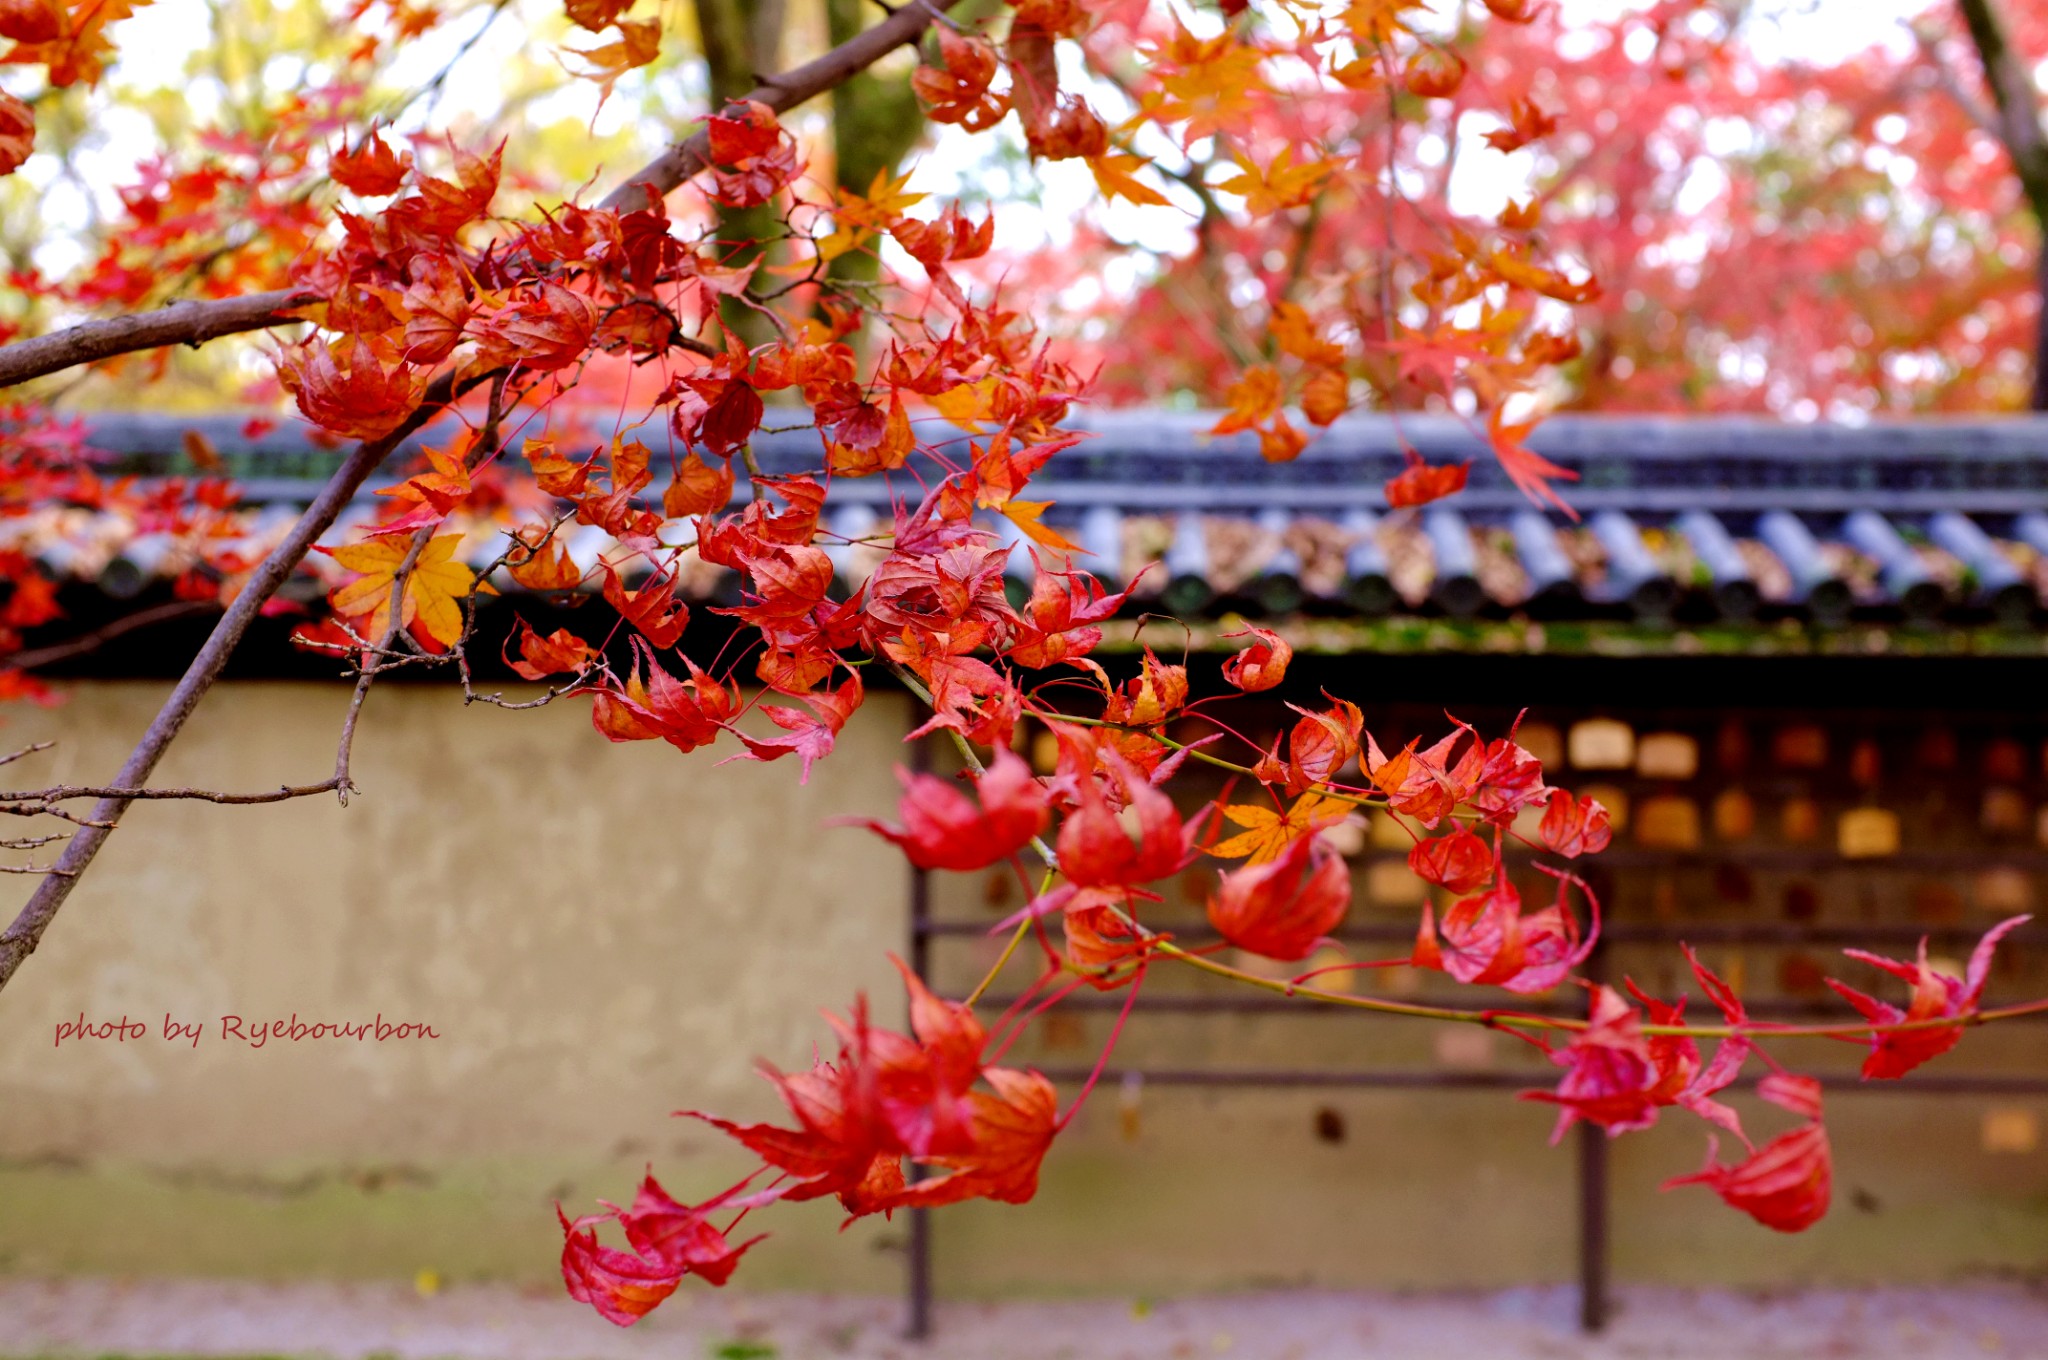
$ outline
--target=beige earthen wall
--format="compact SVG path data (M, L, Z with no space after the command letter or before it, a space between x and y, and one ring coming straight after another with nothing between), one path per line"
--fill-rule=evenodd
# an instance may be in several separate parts
M896 696L874 696L803 788L793 760L765 766L600 741L577 702L527 714L461 706L446 690L385 686L373 697L357 753L358 799L246 808L138 806L35 957L0 999L0 1271L365 1276L551 1279L559 1240L552 1209L625 1198L648 1161L679 1195L719 1189L744 1167L720 1137L669 1112L691 1104L751 1118L776 1112L752 1057L799 1067L829 1035L815 1015L866 988L892 1022L900 1007L885 953L901 946L907 873L893 849L828 817L887 813L908 712ZM1551 1113L1500 1094L1122 1092L1105 1089L1049 1160L1040 1200L1023 1208L972 1206L938 1216L941 1288L957 1293L1062 1290L1158 1291L1287 1283L1465 1286L1568 1278L1573 1269L1571 1146L1546 1147ZM1660 1198L1657 1181L1697 1165L1702 1138L1690 1120L1617 1145L1617 1273L1625 1278L1718 1280L1938 1278L1978 1268L2037 1269L2048 1259L2048 1172L2041 1153L1990 1155L1979 1146L1983 1101L1837 1099L1841 1205L1815 1233L1782 1239L1716 1207L1704 1190ZM325 774L346 692L330 685L233 684L210 698L158 781L250 790ZM1133 1060L1174 1065L1380 1066L1433 1059L1427 1033L1341 1019L1139 1019L1129 1038ZM831 1207L777 1208L745 1279L751 1286L889 1290L900 1280L902 1224L864 1223L842 1236ZM9 711L0 747L54 737L51 754L7 769L25 781L103 779L161 697L157 685L91 684L51 712ZM250 1044L221 1036L223 1015L254 1023L297 1013L302 1022L369 1019L433 1024L433 1040ZM1084 1061L1105 1019L1028 1040L1024 1057L1065 1066ZM139 1019L148 1038L53 1044L57 1024ZM1983 1036L2001 1064L2040 1067L2040 1030ZM988 913L972 881L939 885L948 913ZM165 1015L206 1026L197 1047L162 1038ZM1342 1144L1314 1136L1319 1109L1342 1116ZM957 979L981 946L965 942L941 961Z

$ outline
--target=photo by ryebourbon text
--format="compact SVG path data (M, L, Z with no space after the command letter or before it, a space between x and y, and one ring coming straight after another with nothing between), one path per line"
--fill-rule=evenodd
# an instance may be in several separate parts
M182 1021L166 1013L160 1027L124 1015L118 1020L91 1021L81 1012L75 1020L61 1021L55 1025L54 1047L90 1041L180 1043L196 1049L204 1038L216 1036L218 1042L261 1048L274 1043L329 1042L383 1042L441 1038L431 1025L418 1022L387 1022L381 1012L369 1020L303 1022L295 1011L289 1018L252 1019L237 1015L222 1015L212 1027L200 1020Z

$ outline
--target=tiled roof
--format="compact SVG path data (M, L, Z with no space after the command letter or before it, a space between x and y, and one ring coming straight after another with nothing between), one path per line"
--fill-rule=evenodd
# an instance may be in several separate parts
M1338 422L1290 464L1265 464L1250 439L1208 437L1212 416L1139 410L1091 415L1074 422L1099 436L1054 458L1030 494L1057 503L1047 518L1094 553L1090 568L1119 586L1153 562L1138 590L1145 607L1187 617L1218 613L1636 620L1644 624L1792 620L1829 627L1849 623L2021 627L2035 619L2048 595L2048 420L1936 421L1848 428L1723 419L1556 417L1539 427L1531 447L1580 476L1560 487L1582 520L1534 507L1504 476L1473 429L1448 416L1361 417ZM315 445L293 424L247 439L238 417L104 416L92 422L92 443L116 455L118 469L149 475L180 471L184 431L200 427L245 490L248 549L274 541L340 455ZM115 517L56 510L1 527L61 576L96 581L109 596L132 597L180 566L178 543L139 536ZM1432 462L1472 461L1470 487L1457 497L1417 511L1388 511L1382 485L1404 466L1404 442ZM835 487L832 530L855 538L888 508L889 484L868 478ZM820 463L815 433L764 434L755 449L767 471L792 471ZM588 566L613 545L598 530L576 529L569 550ZM724 572L697 563L685 581L700 596L732 592ZM496 555L493 523L477 520L467 552L480 563ZM338 543L383 505L366 495L328 538ZM835 549L848 576L859 576L872 549ZM1033 568L1021 550L1010 565L1021 589ZM918 494L899 476L894 495Z

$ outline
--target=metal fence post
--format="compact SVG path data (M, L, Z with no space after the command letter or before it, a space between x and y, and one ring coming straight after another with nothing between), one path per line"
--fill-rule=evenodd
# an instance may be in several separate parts
M928 1340L932 1329L932 1245L930 1209L915 1207L908 1210L906 1338L915 1341ZM925 869L912 868L909 895L909 964L914 973L929 985L931 925L930 876ZM931 760L926 740L913 741L909 760L913 771L926 772ZM912 1182L922 1178L922 1168L913 1163L907 1177Z
M1579 1207L1579 1312L1582 1331L1596 1334L1604 1329L1609 1319L1609 1237L1610 1215L1609 1140L1605 1128L1590 1121L1580 1121L1577 1130L1578 1148L1577 1171ZM1605 942L1596 942L1586 961L1583 975L1595 986L1604 983L1606 975Z
M1608 1276L1609 1180L1607 1134L1601 1126L1583 1121L1578 1128L1580 1324L1584 1332L1597 1333L1604 1329L1609 1317Z

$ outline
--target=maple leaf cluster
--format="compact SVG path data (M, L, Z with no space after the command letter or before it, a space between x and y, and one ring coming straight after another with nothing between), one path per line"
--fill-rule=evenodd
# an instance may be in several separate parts
M994 1065L988 1058L990 1037L968 1006L938 999L898 960L909 995L910 1034L876 1028L859 1002L847 1021L832 1017L840 1041L836 1056L800 1073L766 1072L789 1109L792 1125L740 1124L699 1112L685 1112L730 1135L763 1162L763 1168L699 1206L676 1205L650 1176L632 1208L570 1221L564 1216L563 1274L571 1294L616 1323L628 1326L656 1306L689 1274L722 1285L751 1242L730 1246L731 1224L717 1230L708 1217L715 1210L749 1211L773 1203L836 1197L852 1219L903 1208L941 1206L978 1198L1021 1204L1035 1193L1040 1164L1061 1121L1052 1084L1038 1073ZM619 1221L633 1252L598 1245L596 1224ZM934 1173L913 1182L904 1173L906 1158ZM743 1193L764 1172L776 1177L765 1189Z
M1136 675L1118 682L1090 656L1130 592L1105 589L1029 494L1033 477L1076 438L1059 427L1084 385L1014 315L974 300L949 267L986 249L987 231L954 209L912 220L901 182L804 202L792 142L761 106L737 106L711 122L709 198L833 224L816 242L820 261L888 234L927 271L926 313L890 315L885 339L864 362L842 307L749 346L722 325L720 301L747 295L749 270L726 271L678 231L659 200L626 212L562 205L527 226L490 218L498 161L457 153L452 181L358 143L343 174L362 188L405 193L373 217L348 217L342 246L299 267L324 334L285 353L279 368L305 415L337 433L376 439L411 420L435 371L491 380L492 406L391 494L395 513L331 555L353 575L330 598L350 642L363 651L400 636L425 655L466 648L481 577L458 559L450 517L477 498L480 473L508 454L500 429L507 391L551 413L577 368L609 348L668 374L639 423L668 444L666 485L654 496L662 454L624 428L595 442L566 418L529 433L518 449L553 517L514 528L502 565L529 589L600 594L630 638L630 668L565 629L544 636L521 622L506 657L522 676L590 697L593 727L611 742L662 740L686 753L731 739L736 760L826 759L881 668L892 672L932 710L914 736L949 733L978 769L971 794L933 775L908 777L898 825L874 825L923 869L1052 871L1010 926L1042 951L1041 1001L1075 985L1136 994L1148 970L1167 962L1257 979L1178 945L1144 921L1165 886L1205 855L1225 863L1207 896L1208 925L1231 947L1287 964L1324 950L1351 905L1351 870L1321 833L1371 806L1414 836L1410 868L1455 900L1422 909L1413 951L1395 962L1517 995L1567 983L1598 942L1600 909L1578 874L1548 866L1556 898L1532 912L1506 871L1505 843L1533 820L1535 847L1565 859L1600 851L1611 833L1599 802L1553 787L1513 735L1488 739L1459 721L1441 740L1384 751L1354 702L1334 697L1238 763L1201 751L1265 790L1267 800L1178 810L1165 787L1199 746L1167 736L1169 725L1196 720L1187 668L1146 651ZM569 1288L618 1323L642 1316L689 1274L720 1283L745 1249L709 1217L831 1195L854 1217L969 1198L1025 1199L1063 1118L1043 1076L986 1061L994 1045L968 1006L935 998L910 976L911 1032L878 1029L857 1000L834 1058L799 1074L770 1073L795 1125L712 1122L762 1161L747 1180L700 1206L679 1206L650 1182L633 1207L564 1223ZM1565 1044L1532 1034L1567 1071L1548 1101L1613 1133L1647 1126L1665 1104L1695 1111L1740 1138L1741 1126L1713 1096L1735 1079L1757 1033L1727 989L1701 967L1729 1031L1713 1063L1701 1064L1678 1007L1600 987ZM1809 1120L1740 1163L1694 1176L1772 1227L1803 1228L1826 1208L1827 1137L1800 1080L1779 1073L1768 1088ZM1952 1037L1926 1020L1967 1020L1982 984L1921 982L1912 1011L1867 1009L1887 1074ZM708 666L682 650L690 614L682 583L692 561L732 572L738 601L711 606L747 629L751 645ZM818 433L818 467L768 476L749 454L773 401L806 409ZM1225 684L1252 694L1284 684L1292 649L1277 631L1256 629L1222 670ZM827 511L840 480L887 478L888 514L849 534ZM1494 444L1510 474L1539 495L1559 473L1494 412ZM1283 352L1337 372L1338 361L1306 314L1281 311ZM606 533L618 547L586 570L557 541L569 520ZM1027 721L1053 736L1055 768L1036 776L1010 751ZM1269 367L1244 376L1267 413L1243 421L1270 443L1281 378ZM1031 594L1013 602L1000 516L1034 559ZM1416 466L1414 503L1455 491L1464 471ZM1071 678L1048 700L1044 672L1081 676L1094 711L1077 709ZM632 1250L601 1246L596 1230L615 1221ZM933 438L918 429L927 410L948 422ZM752 494L735 505L741 464Z
M141 308L163 301L172 286L199 297L226 298L289 285L292 262L322 244L329 224L330 208L304 189L330 139L342 134L364 94L358 86L339 83L286 94L264 108L262 135L201 128L189 147L153 156L138 166L134 180L118 188L119 219L87 266L71 277L55 281L29 280L30 290L75 306Z
M1466 114L1494 111L1505 126L1485 138L1493 155L1515 153L1559 132L1558 113L1529 87L1527 71L1488 69L1485 89L1475 92L1464 51L1482 46L1493 31L1535 28L1552 7L1529 3L1488 4L1488 22L1446 34L1423 0L1380 0L1329 7L1278 0L1265 6L1225 5L1228 24L1197 35L1181 16L1142 6L1118 7L1077 37L1090 70L1130 104L1130 116L1088 161L1105 196L1144 206L1186 206L1158 186L1180 183L1201 211L1193 250L1171 260L1134 309L1124 289L1104 289L1103 311L1115 310L1114 344L1090 341L1079 348L1107 364L1106 387L1126 397L1188 390L1225 408L1212 434L1253 434L1265 459L1288 461L1372 391L1389 404L1439 403L1476 416L1515 482L1539 497L1565 472L1526 453L1511 418L1546 402L1553 372L1579 355L1577 333L1559 323L1603 295L1580 253L1560 249L1544 230L1545 206L1533 197L1482 221L1453 212L1441 191L1421 196L1404 188L1425 129L1448 141ZM936 106L961 119L1001 114L975 102L998 68L991 51L955 44L925 83ZM1035 37L1021 58L1012 27L1008 100L1031 129L1069 106L1037 91L1056 87ZM1397 509L1448 495L1463 485L1463 469L1414 469L1387 488ZM1165 151L1150 159L1133 151L1123 134L1142 126ZM1072 250L1062 247L1050 270L1072 271ZM1105 259L1118 248L1108 235L1097 238Z
M1825 60L1792 59L1729 8L1686 0L1591 10L1532 0L1461 10L1453 30L1442 5L1347 5L1341 21L1303 7L1259 4L1240 20L1274 61L1294 63L1288 17L1307 35L1347 28L1371 41L1332 48L1311 106L1251 107L1212 154L1206 143L1160 169L1229 193L1202 207L1201 231L1139 287L1110 289L1066 333L1076 352L1103 363L1103 389L1119 401L1216 398L1258 363L1281 370L1284 402L1230 404L1288 447L1281 425L1351 401L1468 413L1478 425L1511 400L1520 408L1765 413L1805 420L1852 411L1893 414L2026 409L2033 280L1998 261L2030 257L2038 224L1978 96L1983 64L1959 13L1929 9L1914 21L1912 42L1879 41ZM1277 350L1284 304L1303 308L1348 352L1342 388L1322 366ZM1040 278L1113 280L1122 230L1082 231L1080 250L1045 251ZM2037 5L1999 5L2014 70L2035 70L2048 52L2048 17ZM1492 217L1453 211L1446 186L1477 160L1519 191ZM1093 54L1140 97L1154 94L1152 73L1103 40ZM1945 252L1938 245L1966 222L1987 233L1971 251ZM1734 151L1714 128L1743 127L1747 146ZM1739 374L1717 358L1739 348L1751 360Z
M1425 905L1414 950L1404 958L1320 966L1284 984L1289 993L1336 999L1306 985L1331 969L1400 963L1515 994L1545 993L1570 980L1599 937L1599 906L1576 873L1540 865L1559 885L1553 903L1529 914L1507 872L1502 845L1532 825L1534 848L1568 859L1605 848L1609 815L1598 802L1546 784L1539 762L1509 736L1488 739L1461 721L1431 746L1413 740L1387 754L1350 701L1294 709L1298 720L1247 764L1224 759L1214 743L1167 736L1193 719L1187 670L1146 651L1138 674L1119 684L1086 656L1059 659L1093 677L1094 713L1051 703L1019 673L976 659L957 681L924 650L961 628L1000 654L1014 622L974 587L975 558L952 569L954 605L940 613L902 613L927 636L898 662L932 680L933 721L990 750L961 780L905 773L897 823L863 822L926 870L1050 872L1024 908L1001 927L1038 942L1044 969L1024 998L1046 1004L1077 984L1135 995L1151 967L1174 962L1249 981L1253 976L1180 946L1143 920L1166 886L1205 856L1222 864L1206 900L1209 925L1242 952L1292 964L1328 948L1351 903L1351 869L1323 834L1365 807L1378 808L1416 838L1408 862L1421 879L1461 898L1441 916ZM834 1195L852 1217L973 1198L1028 1198L1048 1145L1065 1120L1041 1075L986 1065L990 1040L968 1004L939 1000L907 969L911 1034L875 1029L862 1001L840 1022L838 1055L799 1075L769 1071L796 1124L739 1124L699 1113L762 1159L763 1167L710 1203L736 1206L745 1186L772 1176L743 1206ZM1688 950L1695 978L1723 1020L1713 1058L1704 1061L1683 1003L1591 983L1584 1022L1539 1021L1522 1032L1564 1070L1556 1089L1524 1096L1560 1106L1556 1137L1581 1120L1614 1135L1650 1127L1667 1106L1695 1114L1745 1145L1747 1159L1723 1165L1711 1136L1706 1170L1668 1184L1704 1184L1767 1227L1790 1232L1812 1226L1828 1209L1832 1164L1816 1081L1785 1072L1762 1048L1779 1027L1755 1025L1732 988ZM1837 984L1872 1022L1866 1077L1894 1078L1949 1048L1977 1009L1995 945L2022 917L1988 934L1961 981L1918 966L1850 953L1914 984L1911 1009L1888 1006ZM1268 802L1226 803L1221 796L1184 815L1163 787L1196 752L1264 786ZM573 1290L615 1321L632 1321L643 1299L598 1267L582 1221L570 1229L563 1265ZM1804 1121L1759 1147L1719 1094L1737 1082L1751 1056L1770 1067L1759 1093ZM1255 693L1267 668L1285 668L1287 643L1265 629L1222 668L1228 683ZM1009 749L1020 720L1041 724L1054 740L1054 767L1039 775ZM648 1260L668 1288L689 1271L685 1262ZM1474 1023L1510 1024L1515 1011L1471 1011ZM943 1174L919 1181L904 1174L912 1162ZM1243 829L1226 838L1208 830L1220 819ZM1064 595L1079 573L1051 576ZM727 1261L722 1235L709 1259Z

